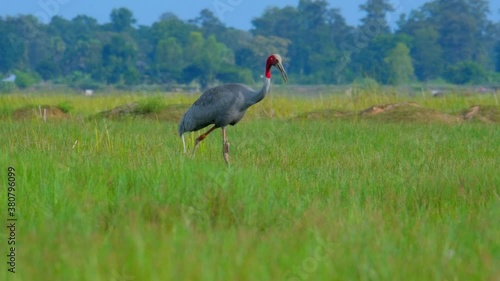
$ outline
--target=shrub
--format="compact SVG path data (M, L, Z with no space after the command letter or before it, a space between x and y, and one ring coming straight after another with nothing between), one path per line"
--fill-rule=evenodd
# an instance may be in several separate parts
M235 83L235 82L247 84L252 84L254 83L252 75L252 72L248 69L240 69L235 66L229 65L222 67L215 77L223 83Z
M0 81L0 93L8 93L12 92L15 88L15 84L12 82L4 82Z
M69 113L73 108L73 105L68 101L64 101L60 103L57 106L59 109L65 113Z
M136 113L140 114L157 113L161 111L165 106L164 102L162 97L158 96L154 97L149 97L145 99L138 102L138 106L136 110L135 109Z
M445 72L445 78L450 82L456 84L478 84L486 82L488 79L486 70L479 64L475 62L469 61L461 62L451 66L449 66Z
M18 71L15 72L16 78L15 83L18 88L23 89L30 87L36 83L40 80L40 78L37 74L33 73Z
M85 74L79 71L75 71L70 75L66 78L66 83L71 87L75 89L88 89L97 90L103 88L103 85L96 81L92 79L92 78L89 74Z
M368 78L356 79L353 83L353 85L358 88L360 89L367 90L375 91L379 91L381 87L379 83L374 79L367 77Z

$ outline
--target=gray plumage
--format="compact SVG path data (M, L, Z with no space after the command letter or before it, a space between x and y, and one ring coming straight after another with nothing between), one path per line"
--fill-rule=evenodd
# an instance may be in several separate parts
M197 131L214 123L214 126L196 139L193 151L193 156L199 143L204 139L216 128L222 128L223 142L223 155L225 160L229 165L229 143L226 137L226 126L236 124L242 119L248 108L262 100L270 90L271 69L272 65L279 69L286 83L288 79L281 62L281 57L277 54L270 55L266 62L266 69L264 83L260 91L256 91L244 84L226 84L208 90L203 93L184 114L178 126L178 132L182 139L185 153L186 147L184 133L188 132Z
M254 104L262 100L270 90L270 78L265 78L264 84L261 90L258 92L246 85L242 84L225 84L205 91L199 98L187 111L182 118L178 128L179 136L187 132L196 131L213 124L217 127L224 127L237 124L243 117L249 107Z

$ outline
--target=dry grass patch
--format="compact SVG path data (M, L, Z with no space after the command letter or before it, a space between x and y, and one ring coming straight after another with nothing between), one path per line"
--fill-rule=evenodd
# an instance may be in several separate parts
M471 121L476 121L484 123L500 123L500 108L493 106L482 106L476 105L464 110L459 114L451 114L424 107L414 102L402 102L400 103L392 103L372 106L360 111L344 111L333 109L327 109L311 111L298 115L295 119L325 120L332 119L359 119L372 120L384 122L405 122L423 123L456 124Z
M492 106L483 106L475 105L466 110L462 113L463 119L467 121L477 121L485 123L500 123L500 110L498 107Z
M453 124L459 123L463 120L458 116L453 115L422 107L414 102L409 102L407 103L402 103L390 104L378 106L374 106L364 110L359 114L363 117L375 120L391 122L409 122Z
M137 102L133 102L113 108L113 109L101 112L93 117L99 117L111 119L117 119L138 118L155 119L159 120L168 121L178 122L182 116L189 106L188 104L172 104L168 105L154 104L142 104Z
M14 120L39 119L44 119L44 115L47 120L56 120L67 119L72 116L59 107L47 105L42 105L40 106L26 106L15 110L12 114Z

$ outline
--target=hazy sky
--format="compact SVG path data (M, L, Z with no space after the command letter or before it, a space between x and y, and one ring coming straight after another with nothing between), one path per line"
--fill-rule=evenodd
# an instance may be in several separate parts
M40 0L22 0L18 1L6 0L0 0L0 16L24 14L33 14L45 22L53 16L58 15L70 19L80 14L85 14L95 18L101 23L108 22L110 13L113 8L126 7L132 10L139 24L148 25L158 20L159 16L165 12L171 12L183 19L191 19L196 17L202 9L207 8L212 10L226 25L247 30L252 27L251 20L256 17L261 15L265 8L271 6L282 7L288 5L296 6L299 0L277 0L273 1L255 0L181 0L177 1L165 0ZM364 0L339 1L328 1L331 7L341 8L342 13L350 24L357 24L359 19L363 15L359 10L359 5L365 2ZM398 10L390 15L388 21L394 26L401 13L407 13L423 4L427 0L390 0ZM500 0L491 0L491 18L499 20Z

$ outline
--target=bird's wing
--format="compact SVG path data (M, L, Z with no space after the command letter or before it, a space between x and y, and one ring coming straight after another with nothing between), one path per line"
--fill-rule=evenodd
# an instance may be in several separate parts
M193 104L184 115L179 126L179 132L191 131L195 131L205 127L211 124L215 124L221 126L237 121L241 116L240 112L246 110L245 103L245 92L250 91L254 91L249 87L242 84L225 84L205 91Z
M233 84L227 84L212 88L204 92L192 106L209 106L211 107L217 105L222 106L231 104L235 102L240 96L241 91L240 87L245 85Z

